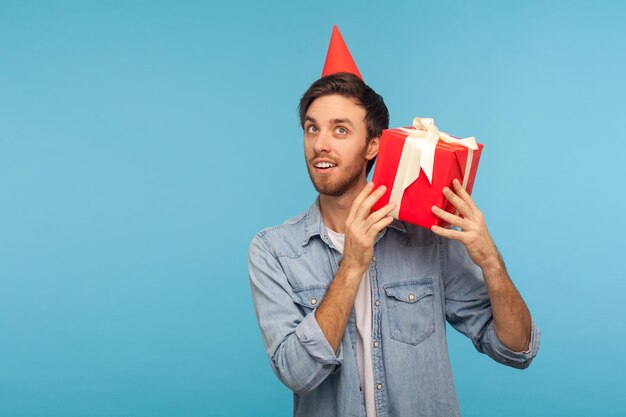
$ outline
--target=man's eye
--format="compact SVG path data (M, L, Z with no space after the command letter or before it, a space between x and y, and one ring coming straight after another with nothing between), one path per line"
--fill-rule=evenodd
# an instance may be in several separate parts
M314 125L308 125L310 126L306 127L306 132L309 133L316 133L318 130L316 126Z
M346 128L342 127L337 127L335 130L337 134L344 135L348 133L348 130Z

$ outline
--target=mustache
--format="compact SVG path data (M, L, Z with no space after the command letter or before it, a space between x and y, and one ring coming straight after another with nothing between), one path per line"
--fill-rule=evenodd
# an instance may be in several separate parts
M340 159L336 157L333 157L327 154L316 154L312 156L308 159L310 163L318 159L322 159L322 160L336 164L341 161L340 160Z

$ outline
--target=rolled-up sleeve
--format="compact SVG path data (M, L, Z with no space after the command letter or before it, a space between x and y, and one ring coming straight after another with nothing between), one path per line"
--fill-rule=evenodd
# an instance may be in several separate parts
M540 339L540 333L534 319L531 324L531 339L529 349L523 352L515 352L506 347L498 338L495 331L491 306L481 269L471 261L463 245L457 241L442 239L442 247L445 252L443 259L446 319L457 330L470 338L478 351L486 354L499 363L519 369L527 368L538 352Z
M341 365L343 358L342 348L341 344L336 354L333 350L323 333L316 320L314 312L309 313L311 314L306 315L300 324L296 328L296 335L301 344L311 356L315 358L321 363L333 365Z
M501 363L519 369L524 369L528 367L538 351L539 347L540 333L534 320L531 321L531 339L528 351L518 352L513 351L504 345L498 338L492 320L488 325L482 337L473 341L477 350L488 355Z
M315 318L314 311L304 315L300 309L294 302L296 298L278 259L273 253L270 243L259 234L252 241L249 251L249 273L252 296L265 347L273 370L284 384L298 394L303 394L314 389L329 375L337 371L341 365L343 358L342 348L335 352L326 339Z

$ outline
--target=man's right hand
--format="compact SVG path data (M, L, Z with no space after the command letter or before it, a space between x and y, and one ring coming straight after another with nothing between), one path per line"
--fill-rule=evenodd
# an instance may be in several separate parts
M373 192L374 184L370 181L357 196L353 203L345 225L345 237L342 266L351 270L354 269L362 275L368 267L373 258L375 240L378 233L391 223L394 219L388 214L394 209L396 204L393 202L374 212L370 212L372 207L384 194L387 188L384 185L379 187Z
M375 212L371 212L372 205L384 194L386 187L382 186L372 192L374 183L368 183L355 199L353 203L345 225L344 255L343 260L324 298L315 312L316 319L323 333L336 353L339 348L345 330L350 312L353 306L359 284L373 257L374 245L377 234L394 220L389 214L395 205L389 204Z

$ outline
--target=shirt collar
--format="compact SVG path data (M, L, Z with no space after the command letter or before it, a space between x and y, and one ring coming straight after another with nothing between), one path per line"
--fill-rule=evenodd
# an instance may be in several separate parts
M323 222L319 202L319 196L318 196L305 214L305 227L302 245L303 246L307 245L310 240L313 236L320 236L324 241L328 243L328 239ZM395 219L388 227L403 233L406 233L406 228L403 222ZM385 228L379 235L376 240L377 240L386 232Z

